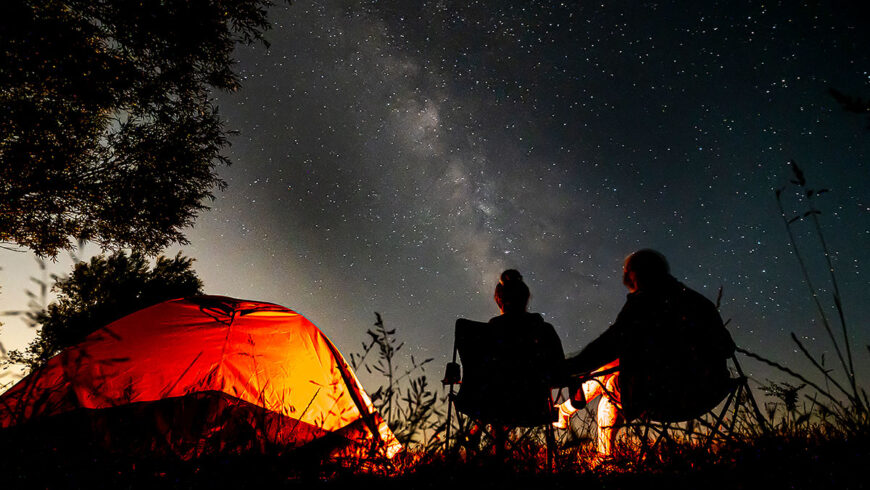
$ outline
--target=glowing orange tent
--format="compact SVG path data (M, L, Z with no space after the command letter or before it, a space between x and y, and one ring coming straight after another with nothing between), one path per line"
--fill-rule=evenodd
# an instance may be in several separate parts
M213 296L207 296L167 301L126 316L89 335L83 342L64 351L0 396L0 427L21 430L51 422L60 431L88 426L92 434L110 447L120 441L147 451L175 453L185 458L214 453L277 450L314 447L331 457L378 454L391 457L402 447L378 414L342 355L317 327L301 315L280 305Z

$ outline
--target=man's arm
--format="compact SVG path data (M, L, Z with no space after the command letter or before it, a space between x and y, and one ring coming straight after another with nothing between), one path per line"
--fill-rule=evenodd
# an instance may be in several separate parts
M630 298L617 317L616 321L597 338L585 347L576 356L566 359L565 364L566 373L570 375L588 373L619 358L626 343L627 332L630 324L631 313Z

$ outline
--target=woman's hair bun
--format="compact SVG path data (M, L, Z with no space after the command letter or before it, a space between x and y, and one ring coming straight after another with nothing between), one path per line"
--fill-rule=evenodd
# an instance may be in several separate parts
M519 271L515 269L508 269L503 272L500 277L500 282L503 286L509 282L522 282L523 278Z
M495 289L494 299L501 309L505 312L522 312L526 309L530 295L529 289L525 284L519 271L514 269L508 269L503 272Z

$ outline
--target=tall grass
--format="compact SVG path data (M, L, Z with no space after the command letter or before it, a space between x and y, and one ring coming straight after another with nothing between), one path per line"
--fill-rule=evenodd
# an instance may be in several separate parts
M806 426L814 415L823 423L846 434L866 433L870 422L870 401L864 388L860 386L854 368L854 361L849 325L847 321L831 251L820 220L822 212L817 202L829 189L810 187L802 170L793 159L789 164L792 176L788 184L775 190L778 208L804 283L815 308L820 323L835 354L838 365L837 369L827 367L824 354L816 355L791 331L790 339L822 379L822 383L815 382L805 375L757 354L743 350L742 352L786 374L802 383L798 385L771 382L765 391L780 400L785 416L781 419L785 427ZM826 270L821 281L812 273L805 250L812 244L798 242L797 233L810 231L823 258ZM794 416L798 411L798 392L808 385L816 392L804 394L801 415ZM789 202L791 211L786 211L786 198ZM830 297L821 293L830 289ZM832 310L836 313L833 319L830 314Z
M421 361L411 354L409 358L410 364L404 364L398 355L405 343L400 341L396 334L396 328L387 328L380 314L375 311L376 321L366 332L368 339L362 343L360 352L350 353L350 363L354 370L364 369L371 374L382 376L383 384L369 394L373 404L387 423L399 441L418 454L434 451L441 442L441 434L444 430L442 402L429 384L425 369L434 358L426 358Z

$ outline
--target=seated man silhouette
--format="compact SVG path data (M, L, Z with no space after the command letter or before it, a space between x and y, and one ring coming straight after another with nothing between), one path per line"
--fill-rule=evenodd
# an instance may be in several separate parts
M680 421L695 417L714 407L727 393L730 375L726 363L736 348L714 304L706 298L678 281L670 274L668 262L661 253L644 248L628 256L624 262L623 281L629 291L626 302L613 324L578 354L564 361L567 373L573 375L599 371L617 366L619 371L597 377L583 383L582 389L587 401L601 395L597 416L599 459L611 458L619 423L637 418L664 421ZM569 400L560 406L560 420L553 424L558 428L565 428L570 416L576 411Z

